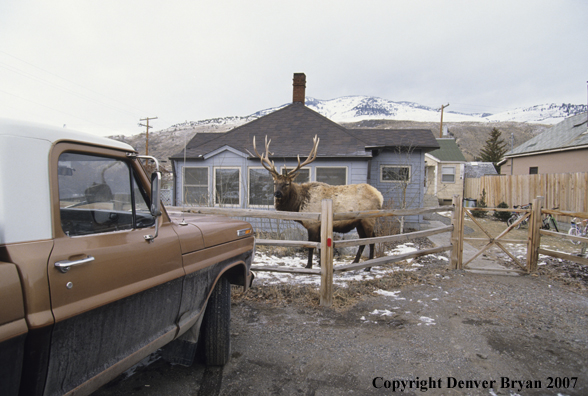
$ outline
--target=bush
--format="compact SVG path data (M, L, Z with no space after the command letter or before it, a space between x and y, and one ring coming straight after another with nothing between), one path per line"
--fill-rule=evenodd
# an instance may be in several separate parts
M511 213L507 211L497 211L495 212L494 213L494 217L499 220L505 222L506 222L511 215ZM497 205L497 208L507 208L509 207L507 203L503 202L502 202Z
M485 203L486 195L485 189L483 189L482 194L477 202L477 207L482 208L486 208L487 206L486 201ZM475 209L471 211L471 212L473 216L478 218L485 217L487 212L486 211L476 210Z

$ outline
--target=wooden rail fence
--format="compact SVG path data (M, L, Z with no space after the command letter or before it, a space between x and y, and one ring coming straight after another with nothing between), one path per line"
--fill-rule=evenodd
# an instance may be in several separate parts
M202 207L184 208L187 212L202 214L212 214L235 217L268 218L286 220L312 220L321 222L321 242L266 239L256 239L256 245L269 245L287 247L312 247L320 249L321 268L315 269L272 266L252 266L252 270L257 271L285 272L321 276L320 297L320 304L324 306L332 306L333 286L333 274L338 272L357 270L369 267L386 265L411 258L437 253L454 249L454 245L441 246L410 253L376 258L352 264L339 265L333 268L333 252L336 247L343 247L365 245L373 243L402 242L446 232L453 232L454 224L423 231L403 234L361 239L338 241L333 240L333 221L377 217L419 215L440 212L454 211L454 206L445 206L433 208L426 208L399 210L384 210L338 213L333 213L332 200L323 200L321 213L286 212L263 210ZM457 262L451 262L450 267L457 268ZM458 257L457 253L452 253L452 257Z
M256 239L256 245L269 245L286 247L319 248L320 252L321 265L320 269L312 269L277 266L252 266L252 270L293 273L321 276L320 295L320 304L324 306L332 306L333 288L333 277L335 273L391 264L400 261L450 250L449 269L466 269L468 263L463 264L463 249L464 237L464 216L471 215L470 210L525 212L529 218L529 231L527 241L503 239L505 235L522 221L522 217L498 236L494 237L488 234L488 244L475 257L490 247L496 245L505 251L512 259L529 273L536 271L539 253L546 255L588 265L588 258L585 258L541 248L540 243L541 235L555 236L578 241L588 244L588 238L571 236L541 229L543 214L588 218L588 213L557 210L542 210L543 198L538 196L533 202L532 209L464 208L462 198L456 195L451 206L400 210L383 210L341 213L333 213L332 200L322 200L321 213L307 213L246 209L199 207L186 208L187 213L212 214L234 217L266 218L286 220L312 220L321 222L321 242L290 240ZM452 211L451 225L403 234L383 236L371 238L333 241L333 221L377 217L418 215ZM386 256L355 263L333 266L333 250L338 247L366 245L374 243L403 242L447 232L451 233L450 244L420 251L392 256ZM503 247L502 242L527 243L527 258L524 266Z

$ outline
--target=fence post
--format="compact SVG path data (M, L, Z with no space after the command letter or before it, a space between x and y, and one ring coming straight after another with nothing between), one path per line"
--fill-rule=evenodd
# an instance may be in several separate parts
M527 273L535 272L537 270L538 256L538 252L540 245L540 232L542 220L541 219L541 209L543 205L543 197L539 196L532 201L532 209L529 223L529 227L527 249Z
M323 199L321 205L321 247L320 251L321 269L320 306L332 306L333 286L333 209L332 200L328 199Z
M452 246L450 264L450 269L462 269L463 253L463 204L462 198L458 195L453 195L453 202L454 210L452 218L452 224L454 228L451 234L451 242Z

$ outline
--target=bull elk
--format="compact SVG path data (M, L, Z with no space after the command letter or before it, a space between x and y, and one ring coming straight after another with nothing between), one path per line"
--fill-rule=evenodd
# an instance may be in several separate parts
M367 184L358 184L335 186L320 182L295 183L294 180L302 167L311 163L316 159L319 140L316 135L313 140L313 147L306 160L301 163L299 155L297 167L289 172L286 168L282 175L276 170L274 162L269 160L269 145L271 141L265 137L265 153L260 155L256 149L255 136L253 140L253 147L256 155L261 161L262 166L270 172L274 182L274 201L275 209L279 211L302 212L320 212L322 199L331 199L333 203L333 209L334 213L374 210L382 209L383 196L377 189ZM360 238L369 238L375 236L375 218L338 221L333 222L333 232L346 233L356 228ZM299 221L308 230L308 241L320 242L320 222L316 221ZM314 248L309 248L308 261L306 268L312 268ZM360 245L353 263L358 263L366 245ZM374 258L375 244L370 244L369 260Z

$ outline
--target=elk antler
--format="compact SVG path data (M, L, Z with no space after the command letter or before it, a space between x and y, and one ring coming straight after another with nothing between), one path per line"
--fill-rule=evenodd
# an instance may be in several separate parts
M265 141L265 153L261 155L258 152L256 148L255 137L254 135L253 140L253 147L256 155L261 161L262 166L266 169L273 175L278 176L279 174L276 169L273 161L270 161L269 158L270 153L269 150L269 145L271 142L271 138L268 142L267 136L266 134Z
M298 156L298 166L294 169L292 171L288 171L286 175L288 177L292 176L295 173L304 166L307 165L315 160L317 155L317 150L320 139L319 139L316 134L313 140L313 147L310 152L306 160L302 163L300 162L300 158L298 154L297 158Z

